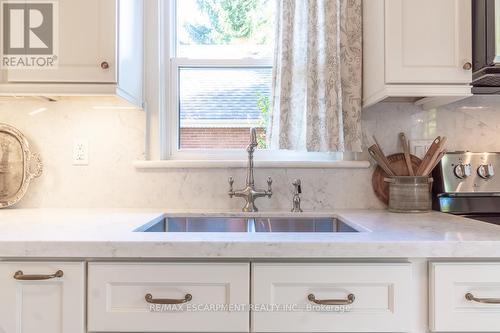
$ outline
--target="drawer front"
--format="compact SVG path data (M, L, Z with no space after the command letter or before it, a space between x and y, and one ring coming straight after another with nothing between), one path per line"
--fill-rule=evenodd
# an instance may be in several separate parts
M81 333L85 332L85 269L84 263L56 262L0 262L0 332L20 332ZM52 276L57 272L56 276Z
M88 263L88 323L89 331L94 332L218 332L226 331L235 332L247 332L249 328L249 316L248 309L236 311L228 306L232 304L249 304L249 263ZM185 304L175 305L147 303L146 294L151 294L151 302L162 302L157 299L187 300Z
M465 332L500 332L500 263L463 263L452 263L432 262L430 266L430 326L432 331ZM467 293L471 295L476 299L470 298L466 298Z
M252 312L252 329L257 332L399 332L408 330L410 319L411 283L412 274L410 263L380 264L284 264L258 263L253 265L252 274L252 302L255 307ZM333 305L329 307L322 307L309 300L309 295L314 295L314 299L319 302L323 300L336 300L340 303L349 303L349 294L353 303L344 305ZM269 305L280 306L277 311L260 311L260 308Z

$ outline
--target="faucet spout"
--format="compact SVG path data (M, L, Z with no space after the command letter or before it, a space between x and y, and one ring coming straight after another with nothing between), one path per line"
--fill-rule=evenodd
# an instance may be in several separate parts
M255 149L258 145L257 140L256 129L251 127L250 132L250 142L246 149L248 155L247 170L246 181L246 185L244 189L238 190L233 190L233 180L231 176L229 180L230 188L228 193L230 197L240 197L245 199L246 203L242 210L245 212L254 212L258 210L254 203L256 198L266 196L269 198L272 196L272 186L271 188L272 181L270 177L268 179L268 190L256 190L254 182L254 163L253 156Z
M250 127L250 142L248 146L247 147L247 151L252 150L253 153L254 149L254 148L258 146L257 140L256 129L252 127L251 129Z
M251 129L250 127L250 142L246 149L248 154L247 170L246 183L247 187L253 187L254 185L254 171L253 173L254 165L253 154L257 146L256 129L252 127Z

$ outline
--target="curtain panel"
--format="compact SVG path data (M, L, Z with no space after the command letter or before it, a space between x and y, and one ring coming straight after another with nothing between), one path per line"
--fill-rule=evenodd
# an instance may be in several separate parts
M269 121L268 136L271 148L301 151L324 152L361 152L362 35L362 13L361 0L278 0L272 95L272 110Z

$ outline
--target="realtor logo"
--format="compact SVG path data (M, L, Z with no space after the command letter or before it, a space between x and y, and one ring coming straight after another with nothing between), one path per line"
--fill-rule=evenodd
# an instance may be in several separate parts
M52 68L56 66L57 62L57 48L58 36L57 15L58 13L57 2L43 1L1 1L2 35L2 57L1 66L9 68L31 69L38 68Z

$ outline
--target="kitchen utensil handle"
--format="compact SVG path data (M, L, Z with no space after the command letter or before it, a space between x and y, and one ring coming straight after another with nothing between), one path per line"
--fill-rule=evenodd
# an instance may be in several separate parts
M447 137L442 137L435 151L429 160L426 166L422 171L422 176L425 176L430 174L439 161L444 155L444 151L445 151L444 147L447 141Z
M320 300L316 299L314 294L309 294L308 296L308 300L313 303L321 305L348 305L353 303L355 299L355 295L353 294L348 294L346 299L330 299Z
M165 299L155 298L149 293L145 295L145 299L147 303L156 304L183 304L191 301L192 299L192 295L187 293L183 299Z
M42 274L26 275L22 272L24 271L19 270L13 275L14 279L19 280L27 280L31 281L36 280L46 280L63 277L64 274L62 270L59 270L54 273L55 274L43 275Z
M380 157L380 153L377 149L375 144L372 146L368 148L369 153L383 170L387 175L391 176L395 176L395 175L394 171L390 168L389 164L381 155Z
M405 162L408 170L408 174L411 176L415 175L412 164L411 160L409 143L406 137L405 133L400 133L400 135L399 135L405 159Z
M431 163L431 160L439 146L441 142L441 138L439 135L433 142L425 154L419 167L416 174L418 176L422 176L424 175L424 171L428 166L429 163Z
M500 304L500 298L479 298L475 297L472 293L466 293L465 296L466 300L486 304Z

